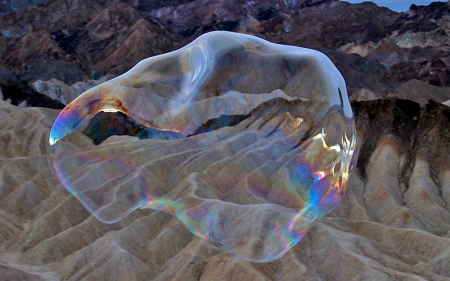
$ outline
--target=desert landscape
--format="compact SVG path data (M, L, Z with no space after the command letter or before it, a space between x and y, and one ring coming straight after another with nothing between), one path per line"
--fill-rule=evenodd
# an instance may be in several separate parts
M3 1L0 5L0 90L0 280L450 280L450 1L421 6L412 5L408 12L398 13L371 3L355 4L331 0L283 1L279 0L233 1L181 0L176 1L106 0L93 1L83 0L22 1ZM120 75L145 58L175 50L188 44L201 35L215 29L249 34L277 43L316 49L327 55L344 76L355 119L359 144L359 156L356 168L348 182L347 193L337 208L314 225L304 238L282 258L268 263L253 263L237 259L212 244L193 235L178 219L164 212L142 209L133 212L117 223L105 224L95 218L60 183L49 168L46 154L49 131L61 109L84 91Z

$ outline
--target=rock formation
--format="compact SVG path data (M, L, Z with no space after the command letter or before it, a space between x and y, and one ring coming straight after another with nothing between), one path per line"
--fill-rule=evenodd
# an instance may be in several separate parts
M450 186L449 145L450 108L431 101L423 107L414 102L393 99L382 99L373 101L353 102L361 148L357 171L350 177L347 194L337 208L314 226L304 239L279 260L269 263L251 263L236 259L209 243L192 235L179 221L170 215L147 209L137 210L116 224L104 224L96 219L67 191L60 184L48 167L45 153L46 137L58 111L44 108L19 108L1 101L1 118L6 121L0 129L0 226L0 275L6 280L96 280L100 278L122 280L279 280L446 280L450 278Z
M93 80L83 81L77 82L69 86L65 83L56 79L52 79L47 81L44 81L40 79L32 83L31 82L31 87L37 92L41 94L45 95L66 105L84 92L98 85L115 77L115 75L107 74L109 75L104 76L97 80Z
M0 2L0 191L0 280L9 280L316 280L450 280L450 98L449 94L450 82L450 2L437 2L427 6L412 6L406 13L397 13L370 3L351 5L345 2L329 0L270 1L266 0L242 1L172 0L168 1L120 0L51 0L47 1L31 0ZM274 42L318 49L331 58L345 78L352 103L360 145L360 157L355 171L349 179L347 192L339 206L314 226L304 239L279 260L269 263L252 263L239 260L192 234L175 218L163 212L140 208L115 224L104 224L96 219L63 187L51 172L45 155L49 131L61 108L83 90L102 81L102 76L122 74L143 58L171 51L187 44L202 34L213 30L227 30L255 35Z
M76 82L99 78L107 74L120 75L142 59L174 50L190 42L202 34L214 30L225 30L251 34L274 42L318 49L328 55L344 74L350 96L364 89L387 95L410 80L418 80L434 86L450 87L450 28L450 2L435 2L428 6L412 6L408 12L397 13L368 2L354 5L334 0L305 0L292 2L261 0L248 2L196 0L176 1L151 1L129 0L76 1L52 0L47 1L23 1L31 4L39 2L43 4L12 11L0 16L0 55L3 59L0 64L8 73L0 72L0 85L4 78L13 74L17 80L31 83L40 80L56 79L70 85Z

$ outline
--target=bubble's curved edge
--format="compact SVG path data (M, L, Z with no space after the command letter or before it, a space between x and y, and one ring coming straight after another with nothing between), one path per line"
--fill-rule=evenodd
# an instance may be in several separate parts
M101 89L106 88L117 82L120 77L126 77L142 70L151 62L168 57L177 52L187 52L195 47L199 47L203 51L206 47L205 42L217 40L223 40L223 37L228 37L229 41L233 41L238 43L244 45L250 41L265 46L270 46L290 55L299 56L303 57L307 55L310 59L318 61L317 66L320 66L323 73L333 74L331 85L338 85L338 89L330 89L330 91L339 91L340 95L337 94L333 104L342 105L345 118L353 118L353 114L351 108L348 98L345 81L342 75L328 57L321 52L311 49L300 47L273 43L252 35L222 31L214 31L202 35L187 45L177 50L145 59L141 61L128 71L122 75L88 90L79 96L65 107L58 116L50 132L49 144L52 145L63 138L76 128L83 124L83 120L90 116L99 112L101 108L108 102L107 96L109 92ZM223 47L221 51L225 51L235 45L231 43ZM102 94L98 95L99 91Z
M81 95L75 100L59 114L53 126L49 135L49 142L51 146L78 127L83 125L87 117L98 112L105 103L104 98L88 98L94 96L101 89L116 80L115 78L87 91ZM143 60L123 75L129 75L139 70L139 67L143 66L153 60L167 56L174 52L178 52L184 49L194 46L196 42L202 38L204 39L210 36L228 35L230 34L235 38L241 36L253 40L258 40L261 44L270 45L276 45L276 48L284 47L290 49L295 48L296 50L300 49L309 51L314 59L319 59L327 62L328 67L332 67L337 69L328 57L322 53L314 50L298 47L277 44L269 42L254 36L243 34L236 35L235 33L221 31L204 34L188 45L178 50L165 54L153 57ZM288 250L296 245L303 237L291 242L285 250L273 259L261 260L255 260L244 257L238 256L220 245L213 243L219 246L224 251L232 255L241 259L253 262L268 262L276 260L282 257ZM343 103L340 95L340 100L335 104L344 104L343 108L350 108L350 116L345 114L346 117L353 118L348 98L344 79L339 71L333 71L333 73L338 73L334 79L338 80L344 93L345 97ZM93 216L105 223L114 223L119 221L133 211L150 204L148 202L142 202L134 208L116 220L110 221L98 216L97 212L94 212L81 200L77 197L81 203L85 206ZM178 216L176 216L187 228L197 236L211 242L210 240L194 233ZM174 215L173 213L162 210L167 213ZM312 222L310 228L315 224ZM64 185L66 189L70 190ZM104 94L102 97L106 97Z
M91 100L87 94L97 89L103 87L104 83L86 92L70 103L60 112L55 121L50 131L49 138L49 143L51 146L63 138L77 128L85 124L85 120L88 115L92 115L96 111L104 104L101 97L96 97L93 95L91 95Z
M296 220L304 216L308 211L314 213L309 216L314 216L308 219L307 227L301 230L301 235L297 235L286 244L282 251L277 252L276 255L272 255L268 254L266 258L262 259L256 259L241 255L237 254L228 248L223 244L214 241L207 237L203 234L195 229L190 222L188 216L183 212L170 212L156 208L156 209L149 207L152 209L165 212L174 216L193 234L198 237L206 241L215 245L225 252L236 258L250 262L259 263L266 263L275 261L281 258L292 248L299 243L314 225L317 221L321 219L324 215L319 212L309 209L300 211L288 224L290 225L294 225Z

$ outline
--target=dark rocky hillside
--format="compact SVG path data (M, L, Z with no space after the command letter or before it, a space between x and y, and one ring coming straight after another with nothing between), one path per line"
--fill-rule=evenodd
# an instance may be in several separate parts
M56 79L70 86L76 82L99 78L107 74L119 75L129 69L142 59L180 48L202 34L214 30L227 30L255 35L274 42L317 49L328 55L338 67L345 77L350 95L355 99L368 99L395 95L408 82L417 81L414 87L429 91L429 86L446 87L444 94L433 96L436 101L443 102L450 99L450 2L435 2L428 6L412 6L408 12L398 13L369 2L351 5L345 2L332 0L305 0L292 2L277 0L240 1L236 0L215 1L203 0L164 1L116 0L89 1L85 0L51 0L44 3L12 11L0 16L0 68L0 85L13 81L30 83L40 80ZM407 97L420 102L415 93ZM36 3L32 1L23 1L22 6ZM12 2L7 1L2 5L10 7Z

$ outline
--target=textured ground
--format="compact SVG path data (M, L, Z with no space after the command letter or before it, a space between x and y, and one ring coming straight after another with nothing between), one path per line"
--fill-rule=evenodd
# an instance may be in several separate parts
M282 258L274 262L262 264L241 261L221 251L215 246L194 236L176 219L165 213L149 210L136 211L118 223L110 225L102 223L90 215L80 203L61 186L49 169L45 156L46 135L58 110L38 108L18 108L0 101L0 119L6 120L0 131L0 280L450 280L450 156L449 146L450 108L432 102L421 109L417 103L392 100L378 100L366 102L353 102L353 108L357 118L358 134L361 140L361 148L357 171L350 178L347 194L337 209L316 224L303 240Z
M450 104L450 1L412 7L407 13L396 13L369 3L355 5L331 0L304 0L292 1L270 0L243 1L173 0L167 1L113 0L90 1L86 0L5 0L0 5L0 86L0 281L39 280L335 280L450 280L450 108L437 103ZM121 74L141 59L176 49L211 30L226 30L256 35L274 42L318 49L330 57L345 77L351 100L356 118L361 151L357 169L351 176L346 196L335 210L315 225L302 241L278 261L264 264L249 263L234 258L193 235L176 219L165 213L139 209L118 223L110 225L99 222L61 185L48 168L45 152L48 131L59 111L41 108L19 108L9 104L58 108L91 86L98 84L99 76ZM407 98L418 103L390 99L376 100L384 97Z

